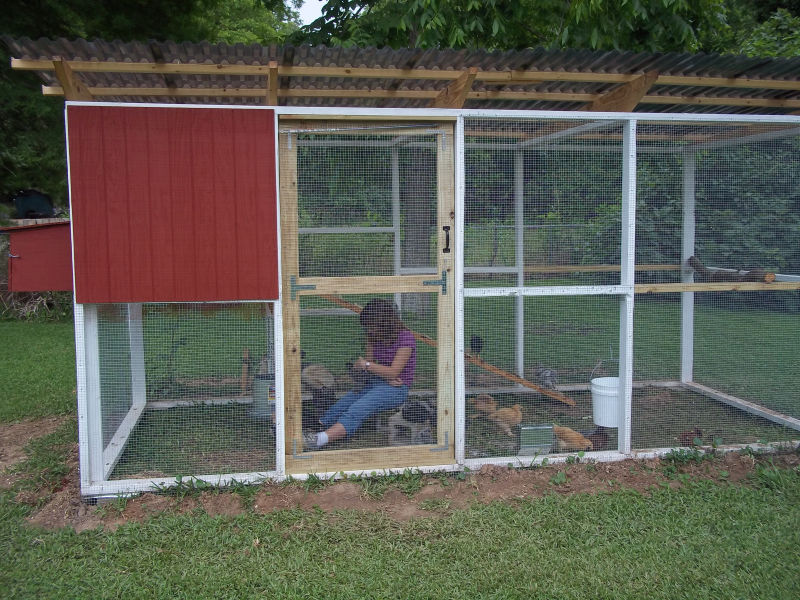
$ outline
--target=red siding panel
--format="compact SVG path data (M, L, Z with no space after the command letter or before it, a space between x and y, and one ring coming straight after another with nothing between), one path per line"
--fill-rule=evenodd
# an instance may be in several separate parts
M9 291L20 292L47 291L72 291L72 270L70 232L69 222L55 224L37 225L6 229L9 239Z
M82 302L220 301L274 299L278 297L278 268L274 112L270 110L147 107L68 106L71 202L75 249L76 301Z

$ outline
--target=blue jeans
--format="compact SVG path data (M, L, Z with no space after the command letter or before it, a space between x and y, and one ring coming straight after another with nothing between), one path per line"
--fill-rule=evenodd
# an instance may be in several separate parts
M408 394L409 388L405 385L397 387L392 386L380 377L372 377L361 390L348 392L329 409L319 421L327 428L338 422L343 425L348 436L352 435L368 417L379 412L398 408L405 402Z

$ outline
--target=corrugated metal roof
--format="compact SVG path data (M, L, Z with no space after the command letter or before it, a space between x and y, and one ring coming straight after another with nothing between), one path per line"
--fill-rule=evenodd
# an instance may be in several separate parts
M356 48L196 43L48 39L2 38L16 61L15 67L36 69L47 87L61 86L52 68L52 60L62 59L68 62L97 100L121 102L156 102L238 104L266 104L268 66L274 61L279 69L278 104L289 106L385 107L428 108L436 95L447 87L459 73L475 67L478 71L462 108L561 110L585 110L587 103L625 83L626 79L656 70L659 77L633 110L648 112L783 114L800 112L800 58L776 59L730 55L637 53L620 51L550 50L539 48L520 51L490 52L475 50L445 50ZM118 64L110 71L85 70L80 61L95 63L124 63L130 65L207 65L211 73L120 72ZM230 65L262 67L257 74L222 73ZM375 70L414 69L413 73L377 74ZM344 69L370 69L365 77ZM529 81L533 76L538 72L544 78ZM289 74L292 69L306 71Z

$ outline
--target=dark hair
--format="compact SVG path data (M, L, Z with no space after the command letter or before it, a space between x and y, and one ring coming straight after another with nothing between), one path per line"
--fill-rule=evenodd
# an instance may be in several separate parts
M362 310L359 317L361 325L366 330L369 342L378 342L388 346L395 342L400 331L406 329L394 304L387 300L376 298L369 301Z

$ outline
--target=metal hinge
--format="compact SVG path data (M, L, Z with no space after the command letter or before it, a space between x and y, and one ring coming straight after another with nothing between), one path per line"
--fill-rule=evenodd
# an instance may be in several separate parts
M290 276L290 286L291 290L290 294L292 300L296 300L297 292L305 290L315 290L317 285L311 284L306 284L302 285L297 283L297 276Z
M423 281L423 285L437 285L442 287L442 295L446 295L447 291L447 284L446 271L442 270L442 278L435 280L427 280Z

